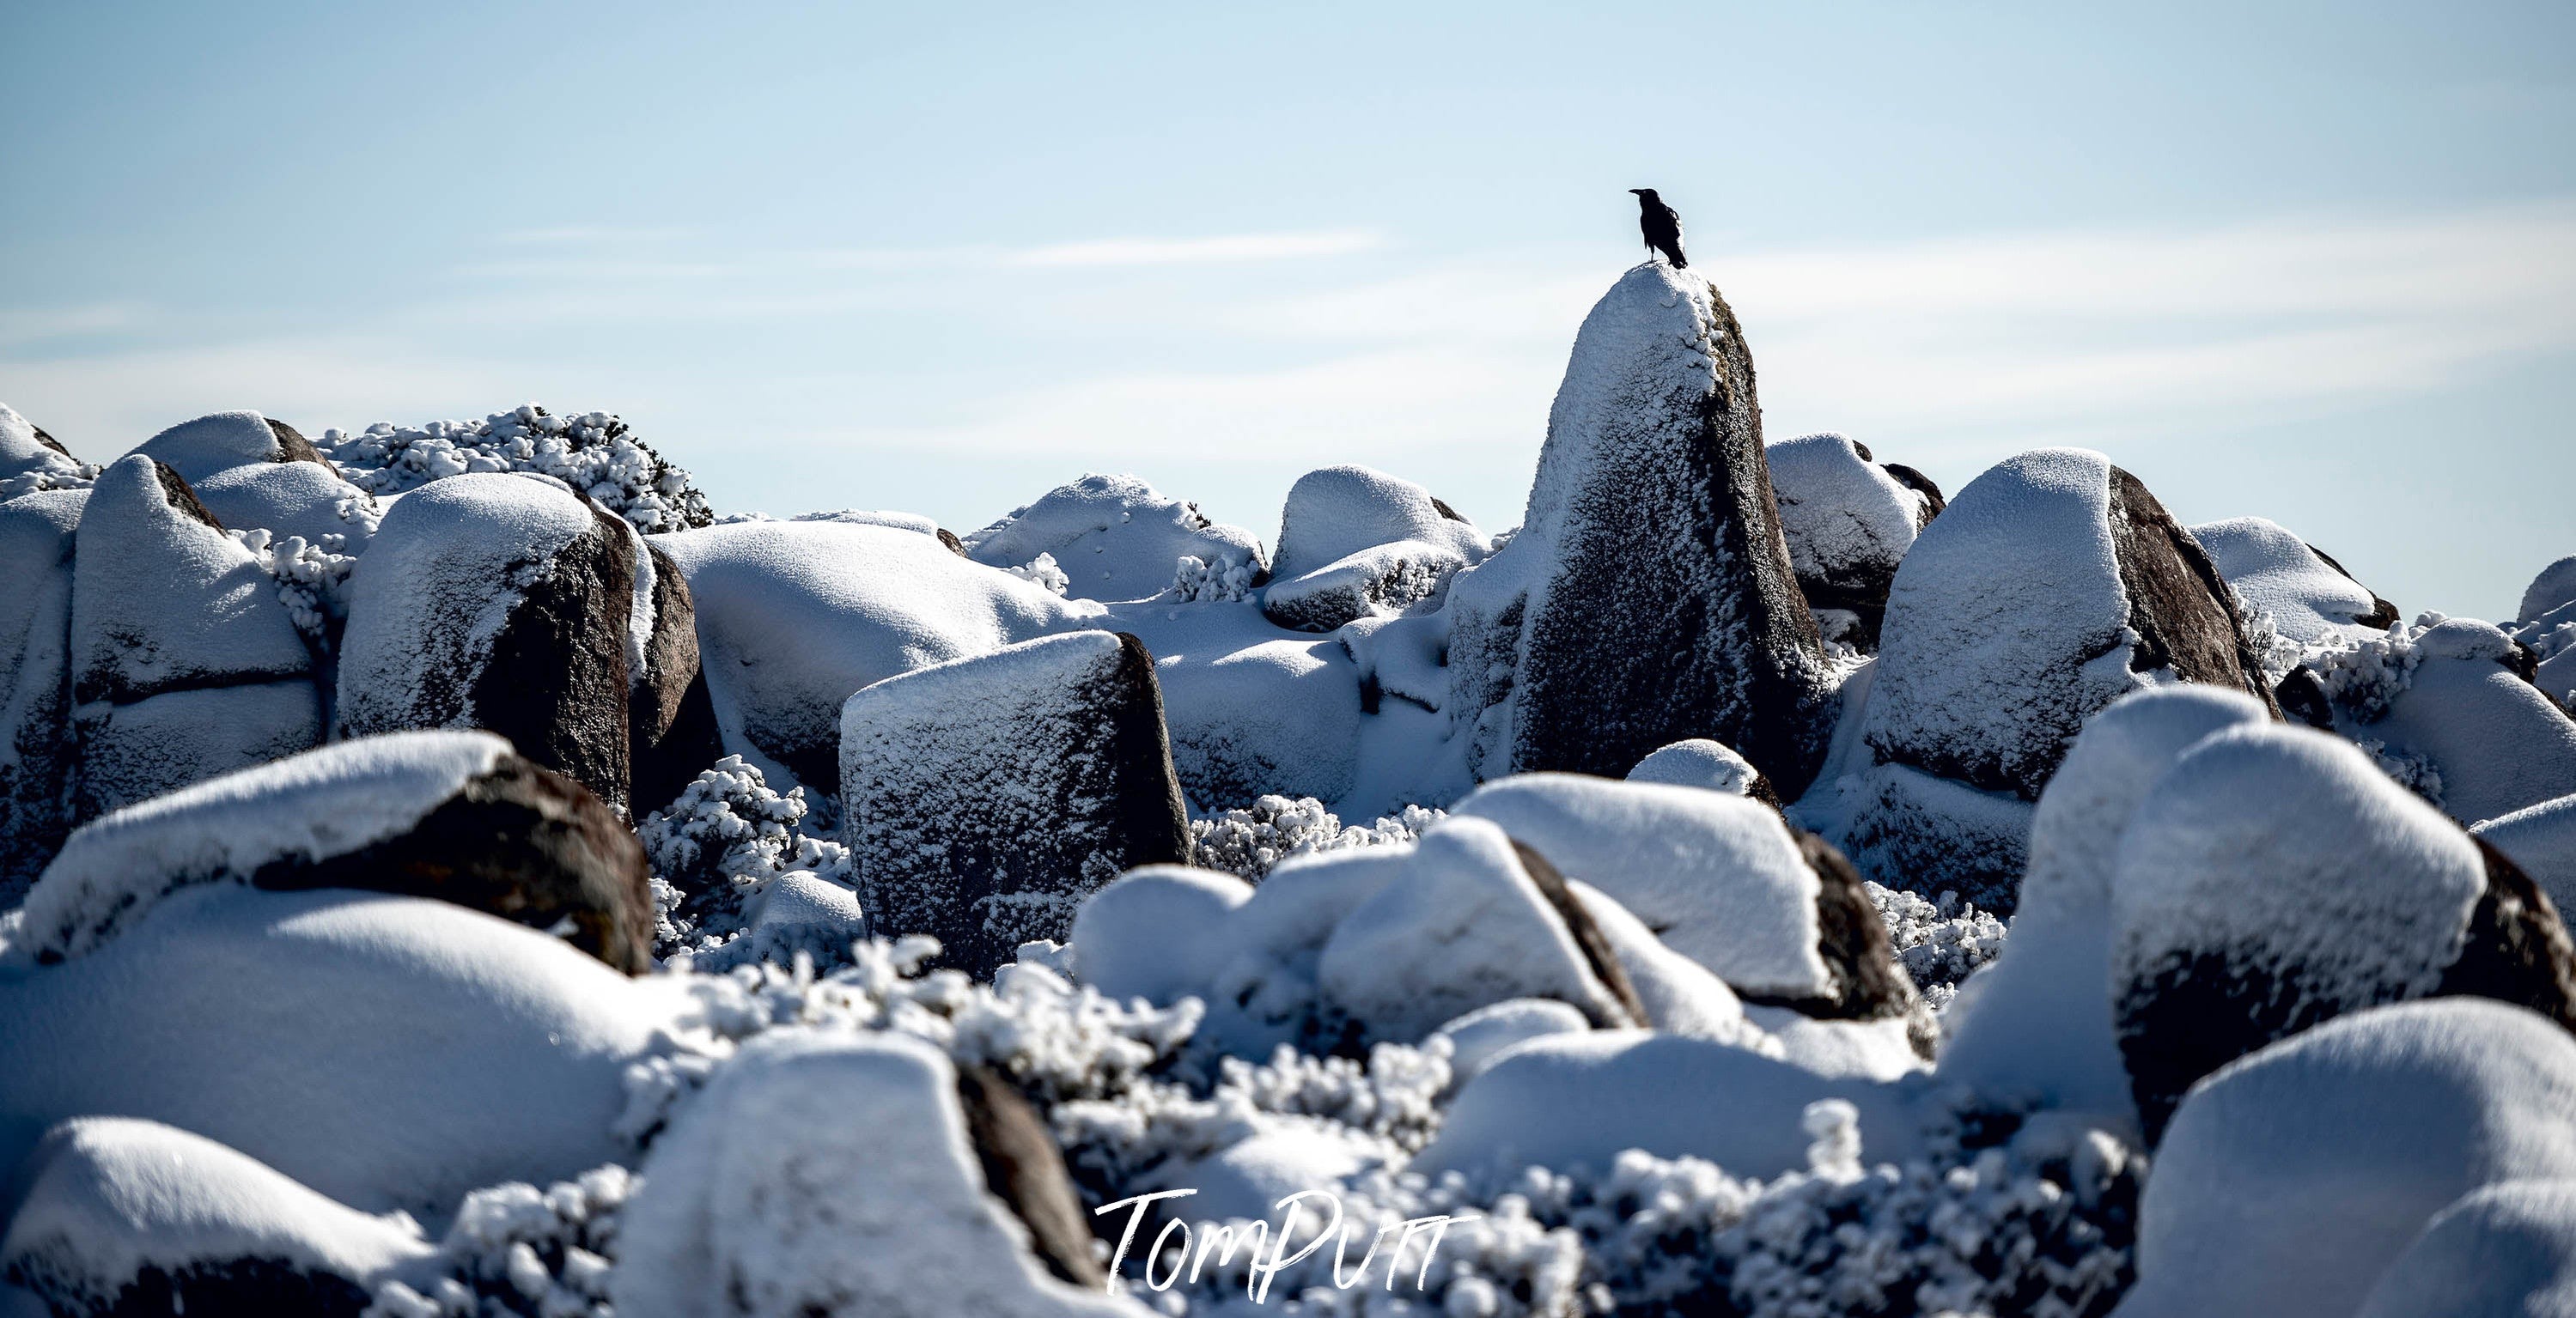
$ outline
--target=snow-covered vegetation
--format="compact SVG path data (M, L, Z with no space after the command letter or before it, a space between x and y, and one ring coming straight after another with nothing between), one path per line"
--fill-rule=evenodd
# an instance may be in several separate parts
M97 466L0 409L0 1313L315 1312L376 1318L1157 1314L2314 1316L2553 1312L2576 1287L2576 833L2576 557L2543 568L2514 620L2410 620L2289 529L2253 516L2186 529L2105 454L2053 448L2006 460L1945 501L1912 467L1835 433L1762 444L1747 333L1697 271L1649 263L1625 274L1581 327L1521 529L1492 534L1399 475L1333 466L1296 481L1272 542L1129 476L1086 474L961 537L907 512L727 513L615 417L520 407L477 420L303 434L253 411L190 419Z

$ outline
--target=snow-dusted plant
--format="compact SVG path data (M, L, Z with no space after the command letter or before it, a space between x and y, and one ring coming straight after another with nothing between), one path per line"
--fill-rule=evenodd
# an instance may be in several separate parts
M532 403L476 421L435 421L415 428L379 422L356 434L327 430L317 445L351 482L378 495L397 494L441 478L471 472L528 471L556 477L648 534L706 526L713 520L709 505L688 474L636 438L622 418L601 412L557 416Z
M2363 724L2384 716L2392 699L2406 690L2422 657L2417 647L2422 636L2445 618L2440 613L2426 612L2412 624L2392 624L2385 633L2356 638L2336 636L2309 651L2304 661L2337 708Z
M357 555L340 552L350 543L345 535L326 535L320 544L309 543L299 535L276 536L266 529L227 530L224 534L243 546L278 583L277 593L300 632L316 649L327 651L347 616L349 579L358 561ZM373 534L372 519L363 525L366 534Z
M613 1263L619 1211L640 1183L625 1168L611 1163L542 1190L524 1183L507 1183L468 1194L440 1245L434 1264L435 1279L390 1280L379 1285L363 1318L573 1318L608 1318L608 1279Z
M1028 563L1004 569L1013 575L1037 584L1057 595L1064 595L1070 584L1070 575L1064 572L1052 554L1042 552Z
M1226 871L1257 883L1278 861L1296 855L1357 847L1409 843L1445 815L1441 811L1408 805L1395 815L1381 817L1368 826L1347 826L1316 798L1263 795L1248 808L1225 810L1191 821L1194 863L1202 867Z
M769 788L760 770L737 756L728 756L696 777L668 806L647 816L636 829L652 870L657 909L656 955L666 958L678 951L704 951L725 945L744 931L745 902L788 871L811 871L845 884L851 867L843 845L802 830L809 808L801 786L783 795Z
M1891 889L1864 879L1864 889L1888 931L1897 956L1927 1002L1936 1011L1946 1008L1963 980L1999 955L2007 933L2005 922L1944 890L1935 901L1908 891Z
M1245 600L1251 592L1258 564L1223 554L1211 562L1192 555L1182 555L1177 559L1174 580L1167 594L1173 599L1182 602L1231 602Z

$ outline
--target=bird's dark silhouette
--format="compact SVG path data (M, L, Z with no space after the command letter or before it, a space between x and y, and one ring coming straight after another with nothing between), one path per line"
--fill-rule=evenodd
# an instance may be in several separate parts
M1646 246L1666 257L1674 268L1684 268L1688 265L1683 249L1682 227L1677 212L1663 202L1653 188L1629 189L1638 198L1640 207L1640 227Z

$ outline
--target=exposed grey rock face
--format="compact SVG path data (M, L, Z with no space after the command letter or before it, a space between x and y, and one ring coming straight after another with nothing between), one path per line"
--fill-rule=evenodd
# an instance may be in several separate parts
M1766 457L1786 539L1799 584L1811 609L1849 612L1863 648L1875 647L1895 569L1917 534L1943 505L1937 487L1921 490L1876 461L1866 446L1839 434L1824 432L1767 445Z
M2278 709L2227 588L2209 559L2136 478L2089 450L2057 449L2022 454L1980 475L1922 533L1895 574L1861 733L1873 759L1843 838L1862 870L1888 885L1932 895L1948 889L1988 910L2009 913L2029 811L2085 720L2128 691L2177 678L2241 690Z
M81 513L73 575L70 668L81 763L75 794L75 817L83 819L176 787L301 751L319 742L323 716L313 657L277 594L275 581L204 509L179 473L147 457L129 454L101 474Z
M77 765L71 726L69 647L75 535L87 492L63 489L30 494L0 504L0 912L15 906L72 827L69 783Z
M2122 838L2114 888L2111 984L2118 1039L2141 1117L2153 1138L2190 1084L2237 1057L2335 1016L2381 1003L2466 994L2516 1003L2576 1029L2576 949L2547 898L2512 862L2394 784L2347 742L2308 730L2260 725L2220 733L2194 747L2141 801Z
M1129 869L1153 863L1187 863L1190 851L1185 805L1173 769L1152 658L1135 638L1122 633L1079 632L1022 643L985 655L906 673L860 690L844 706L840 738L843 840L850 846L871 928L882 935L926 933L941 939L946 964L987 976L1028 940L1067 938L1081 900Z
M1587 316L1554 406L1523 528L1485 564L1451 584L1450 715L1471 738L1470 765L1480 779L1542 769L1618 776L1656 748L1690 736L1714 737L1737 750L1788 796L1806 787L1823 753L1819 706L1826 686L1820 641L1792 568L1762 446L1752 358L1730 308L1705 279L1652 262L1630 271Z
M407 729L481 727L506 736L529 759L577 780L620 813L629 809L631 774L628 637L635 606L636 544L625 525L552 480L489 472L446 478L408 493L393 507L352 580L348 625L342 642L337 736L352 737Z

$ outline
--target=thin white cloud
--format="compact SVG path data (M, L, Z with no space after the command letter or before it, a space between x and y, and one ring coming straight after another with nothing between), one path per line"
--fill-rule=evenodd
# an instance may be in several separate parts
M128 330L140 325L148 318L148 311L137 303L105 302L58 307L16 310L0 309L0 346L11 346L47 340Z
M1043 246L1010 253L1009 263L1029 267L1140 266L1255 262L1342 255L1366 251L1383 245L1380 236L1360 231L1259 233L1186 238L1114 238Z
M562 225L511 231L497 235L495 241L507 244L589 244L672 241L689 237L693 231L685 227L669 226Z

